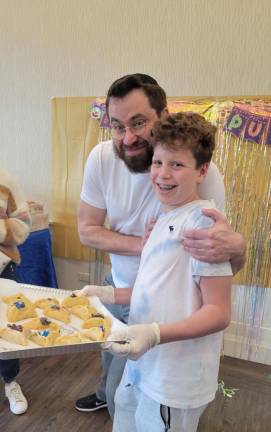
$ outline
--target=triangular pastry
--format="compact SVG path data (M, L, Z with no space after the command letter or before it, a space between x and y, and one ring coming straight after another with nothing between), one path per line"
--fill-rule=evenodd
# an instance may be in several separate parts
M63 307L55 305L53 305L49 307L44 309L43 312L47 317L53 318L57 320L61 321L65 323L69 323L70 321L70 315L67 309Z
M71 295L65 298L62 302L62 306L65 307L70 308L77 305L87 306L90 304L88 298L84 296L78 296L74 293L71 294Z
M99 312L93 307L89 306L75 305L77 306L74 306L69 309L72 314L83 320L86 320L91 317L92 314L95 314Z
M26 346L28 343L26 337L26 333L24 329L23 330L23 326L14 324L8 324L6 328L4 328L0 329L0 337L5 340L12 343L19 345Z
M29 318L33 318L37 317L37 314L34 307L30 304L21 300L18 300L8 304L7 309L7 321L14 322L20 321Z
M40 317L31 320L24 323L24 328L26 329L39 330L48 329L56 331L58 331L60 327L57 323L53 322L49 319L46 317Z
M38 345L45 347L51 346L55 344L54 343L55 339L59 336L59 332L54 331L49 329L38 330L34 330L31 329L27 330L27 336L30 340Z

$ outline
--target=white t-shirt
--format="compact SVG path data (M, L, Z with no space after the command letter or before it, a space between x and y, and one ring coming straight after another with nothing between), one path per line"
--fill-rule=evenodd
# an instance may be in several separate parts
M179 240L185 229L202 228L208 228L213 224L213 220L201 214L202 207L214 207L210 201L198 200L185 205L160 216L143 250L138 274L133 290L130 308L129 324L148 323L156 322L160 324L172 323L183 319L191 315L201 307L202 303L201 293L198 284L201 276L227 276L232 274L230 263L209 264L196 260L184 250ZM159 345L149 351L136 361L128 361L126 365L126 382L137 386L147 396L161 404L177 408L189 409L198 407L212 401L217 389L217 382L222 336L222 331L207 336Z
M148 173L131 173L128 169L123 161L118 158L115 154L112 141L107 141L101 143L94 147L89 156L85 168L82 189L80 197L86 203L98 208L107 210L107 215L111 229L120 233L137 236L142 236L146 226L152 217L157 218L161 211L161 206L153 191ZM114 282L117 287L128 287L133 286L137 273L141 256L126 256L115 254L110 254L112 269L112 274ZM216 166L211 163L208 173L200 187L199 191L201 198L208 199L214 199L216 206L219 210L224 211L225 192L222 178Z

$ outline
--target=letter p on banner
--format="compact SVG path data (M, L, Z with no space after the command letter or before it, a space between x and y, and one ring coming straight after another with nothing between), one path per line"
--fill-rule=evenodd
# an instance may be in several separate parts
M224 130L230 132L237 137L241 135L246 123L247 119L246 113L238 108L236 107L234 108L233 108L227 120Z

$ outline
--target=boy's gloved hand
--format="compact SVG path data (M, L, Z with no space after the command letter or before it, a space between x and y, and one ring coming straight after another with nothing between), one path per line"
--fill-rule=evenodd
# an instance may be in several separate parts
M114 287L110 285L105 286L87 285L80 290L77 290L73 292L78 296L96 296L100 299L102 303L109 304L115 304Z
M150 324L141 324L128 326L118 330L111 334L103 345L103 349L107 350L114 355L125 357L132 360L136 360L140 357L146 352L153 347L160 343L160 331L158 323L152 323ZM122 341L125 343L111 342L111 341Z

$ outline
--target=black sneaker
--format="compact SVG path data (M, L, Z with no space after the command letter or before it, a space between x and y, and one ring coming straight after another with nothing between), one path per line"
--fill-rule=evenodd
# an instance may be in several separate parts
M107 403L97 398L96 393L95 393L82 398L81 398L76 401L75 408L80 411L85 412L91 412L99 410L107 407Z

